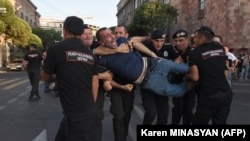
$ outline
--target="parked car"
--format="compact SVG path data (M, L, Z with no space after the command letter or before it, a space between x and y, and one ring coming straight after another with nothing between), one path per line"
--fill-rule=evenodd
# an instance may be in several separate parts
M22 59L16 59L14 60L6 66L6 71L21 71L25 68L23 68Z

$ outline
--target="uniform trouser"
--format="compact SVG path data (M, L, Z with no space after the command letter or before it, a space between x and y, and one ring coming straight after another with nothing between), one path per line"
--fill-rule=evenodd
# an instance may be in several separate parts
M131 117L131 113L133 109L134 101L134 92L129 92L122 90L114 88L110 91L109 92L110 96L111 104L110 110L113 115L113 127L115 139L115 141L125 141L126 137L128 134L128 130Z
M28 73L29 80L31 84L31 88L30 97L33 97L34 95L39 96L39 92L38 87L39 89L40 74L40 70L29 70Z
M185 93L183 97L174 97L172 100L174 107L172 109L172 123L170 124L176 125L180 123L181 117L182 119L182 124L185 125L190 125L192 124L193 116L193 109L195 105L196 92L196 88Z
M77 113L79 114L66 115L64 116L62 122L61 120L60 126L56 135L55 140L56 141L101 141L101 133L100 122L101 122L98 116L91 116L85 113Z
M225 125L227 121L228 115L229 117L230 108L232 100L232 91L230 90L227 91L223 90L215 92L216 91L212 92L207 90L206 91L202 91L198 92L198 96L197 103L196 112L194 118L193 124L196 125L205 125L209 124L209 121L212 120L212 124L215 125ZM204 94L205 92L205 96Z
M168 97L159 95L157 95L149 90L141 89L142 101L142 105L145 111L144 117L143 120L143 124L146 125L151 125L156 117L157 117L157 119L156 124L160 125L167 124L168 118L169 108Z
M102 121L104 119L104 113L103 109L104 105L105 91L102 86L101 84L98 90L98 94L97 98L96 103L98 110L99 115L100 113L100 120ZM102 133L102 122L101 121L100 127Z

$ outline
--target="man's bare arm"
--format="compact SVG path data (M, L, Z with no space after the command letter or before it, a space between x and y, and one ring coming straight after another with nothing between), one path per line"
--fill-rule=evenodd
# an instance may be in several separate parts
M199 74L198 67L195 65L194 65L190 67L190 69L189 73L188 73L185 75L187 79L193 80L193 81L197 82L199 79Z
M148 36L133 36L135 37L131 37L130 42L143 42L150 39L150 37Z
M134 87L133 84L128 84L122 85L112 80L111 83L112 86L118 89L121 89L129 92L132 91L133 87Z
M134 48L138 51L146 54L151 57L158 57L156 54L146 47L143 43L139 42L132 42L131 44L133 48Z
M96 102L98 95L99 81L98 75L94 75L92 79L92 92L94 100L94 102Z
M110 80L111 81L113 77L113 73L109 70L101 73L98 73L98 78L104 80Z

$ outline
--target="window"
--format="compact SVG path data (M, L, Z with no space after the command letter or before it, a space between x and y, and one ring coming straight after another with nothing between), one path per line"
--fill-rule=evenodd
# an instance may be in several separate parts
M199 8L200 10L204 10L205 6L205 0L199 0L199 3L200 7Z
M168 4L169 2L169 0L164 0L164 3Z
M21 19L24 19L24 15L25 14L21 13Z
M135 10L138 6L138 2L139 1L135 0Z
M28 21L29 23L29 19L27 15L25 19L27 23Z
M204 13L205 5L205 0L199 0L199 12L198 19L200 19L204 18L204 14L206 13Z

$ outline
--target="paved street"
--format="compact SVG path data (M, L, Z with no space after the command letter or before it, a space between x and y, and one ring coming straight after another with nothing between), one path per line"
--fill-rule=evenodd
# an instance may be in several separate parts
M53 141L60 121L62 117L62 110L59 102L59 98L52 93L43 93L43 82L41 82L39 87L42 99L37 102L29 102L27 101L30 89L30 85L27 76L26 72L10 72L6 73L0 73L0 134L1 140L6 141ZM238 80L233 83L234 98L231 109L231 112L228 120L228 124L243 124L250 125L250 111L249 113L250 105L250 80ZM136 125L142 123L143 111L141 104L140 94L138 92L135 97L135 103L132 117L129 130L129 136L126 141L136 141ZM106 97L104 109L105 115L103 122L103 141L114 141L113 136L112 120L112 116L109 111L110 102L108 97ZM171 119L171 115L169 115L169 122ZM172 105L170 99L170 107Z

